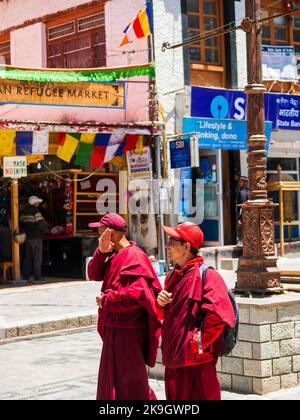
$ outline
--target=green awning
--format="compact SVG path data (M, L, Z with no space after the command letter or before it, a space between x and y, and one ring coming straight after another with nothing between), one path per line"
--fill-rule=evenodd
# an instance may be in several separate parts
M81 70L72 69L68 71L60 71L49 69L41 70L43 69L27 69L15 68L11 66L0 66L0 79L5 79L27 81L32 81L49 83L53 82L62 83L71 83L99 81L104 82L113 82L120 79L124 79L139 76L144 76L155 77L155 66L152 64L145 64L145 65L109 68L87 69L88 70L80 69Z

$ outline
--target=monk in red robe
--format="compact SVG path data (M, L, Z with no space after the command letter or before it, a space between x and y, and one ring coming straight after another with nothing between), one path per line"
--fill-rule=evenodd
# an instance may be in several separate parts
M224 281L214 269L208 269L206 274L204 292L200 275L199 268L203 263L203 258L198 256L198 251L204 239L203 233L198 225L187 222L173 228L163 227L169 238L167 249L169 258L177 263L174 269L167 277L164 290L158 295L157 306L160 319L164 319L162 330L162 356L165 367L165 379L166 395L168 400L221 400L221 391L216 371L216 365L222 344L221 336L226 325L232 328L235 321L235 315Z
M103 281L101 295L96 298L99 308L98 331L103 341L103 345L99 373L98 383L97 400L144 400L157 399L149 385L146 365L153 367L156 361L161 325L156 313L156 301L158 294L161 290L161 285L146 254L134 243L128 241L125 236L126 226L124 219L116 214L107 214L97 223L89 225L93 228L98 227L100 236L99 245L88 267L89 279L97 281Z

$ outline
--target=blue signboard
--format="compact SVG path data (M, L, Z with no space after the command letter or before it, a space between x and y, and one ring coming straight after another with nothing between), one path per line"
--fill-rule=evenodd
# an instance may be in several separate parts
M205 88L193 86L191 94L191 116L209 118L221 119L246 120L246 94L241 91L219 89ZM290 130L300 130L300 95L277 94L265 93L265 117L266 121L272 121L273 125L273 130L279 129Z
M179 139L175 141L171 141L170 143L170 147L171 167L172 169L185 168L190 167L191 165L191 155L190 140L189 138L187 139Z
M183 124L183 132L195 132L197 137L199 138L199 148L206 149L211 149L218 150L216 149L229 150L248 150L247 139L247 126L246 121L200 118L184 117ZM267 144L266 148L268 149L271 137L272 126L272 122L265 122L265 132L267 139Z

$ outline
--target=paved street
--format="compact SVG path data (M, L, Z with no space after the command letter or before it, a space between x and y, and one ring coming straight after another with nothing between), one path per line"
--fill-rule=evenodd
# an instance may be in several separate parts
M49 335L16 340L0 345L0 400L94 400L95 396L101 343L97 333L94 327L92 328L71 331ZM300 388L295 388L290 390L282 391L263 397L252 395L242 395L229 392L223 392L223 400L260 400L269 399L276 400L287 399L300 400ZM151 379L151 385L159 399L165 399L164 388L164 382Z

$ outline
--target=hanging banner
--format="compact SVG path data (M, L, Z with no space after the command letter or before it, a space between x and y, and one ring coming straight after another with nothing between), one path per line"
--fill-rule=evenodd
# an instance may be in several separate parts
M199 117L221 119L242 120L246 120L246 95L243 91L220 89L207 88L192 86L191 97L191 117ZM273 130L283 129L284 130L300 130L300 95L281 94L273 93L265 93L265 120L273 122Z
M25 155L24 157L4 157L3 160L3 175L4 177L15 178L27 177L27 163Z
M0 104L10 103L17 104L37 105L82 107L101 108L112 108L125 109L125 83L100 83L94 82L70 83L45 83L33 81L24 81L0 79Z
M131 179L151 179L152 177L151 162L150 147L144 147L142 154L136 151L132 151L126 152L127 157L128 169L128 173Z
M262 58L263 80L270 81L297 82L299 78L297 68L297 62L295 54L295 50L293 46L277 46L264 45L262 48Z

